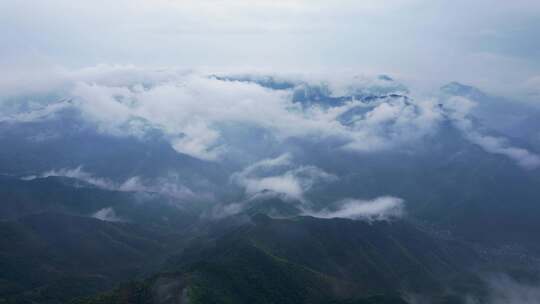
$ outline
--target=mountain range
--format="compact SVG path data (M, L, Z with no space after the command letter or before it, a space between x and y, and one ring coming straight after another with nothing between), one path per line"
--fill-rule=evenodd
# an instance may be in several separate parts
M540 229L540 130L537 107L494 96L473 87L454 82L444 86L431 98L421 99L403 85L385 74L371 79L355 78L349 83L276 76L246 75L189 75L165 81L151 78L143 83L102 78L68 85L69 90L3 101L0 115L0 303L161 303L318 303L325 304L520 303L514 290L528 290L526 301L533 301L540 282L540 242L533 232Z

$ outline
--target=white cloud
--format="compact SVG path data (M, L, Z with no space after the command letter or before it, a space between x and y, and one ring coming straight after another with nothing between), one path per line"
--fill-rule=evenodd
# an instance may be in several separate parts
M68 108L72 105L67 101L60 101L58 102L54 102L43 105L34 104L30 104L30 109L21 111L16 111L16 109L14 113L12 108L10 112L5 108L4 111L0 110L0 122L15 123L35 122L40 121L46 120L54 118L56 114L64 109Z
M108 207L99 210L93 214L92 213L92 217L103 221L114 222L125 222L126 220L116 215L116 213L112 207Z
M153 127L161 129L170 138L172 147L179 152L207 160L216 160L227 148L220 143L218 123L233 121L260 124L267 127L281 127L285 121L292 121L298 117L286 110L285 105L288 101L286 93L268 90L254 84L221 81L193 74L176 78L174 82L162 82L146 89L141 87L129 88L125 86L103 86L94 84L78 83L73 91L76 103L86 117L97 124L102 131L114 134L122 134L139 135L145 132L129 122L141 118Z
M305 214L311 216L322 218L340 218L374 220L384 220L403 217L404 213L404 202L402 199L390 196L383 196L370 200L350 199L345 199L337 203L337 208L331 210L329 209L324 209L320 211L305 210Z
M195 193L190 189L179 182L175 176L171 176L159 178L153 181L148 181L144 182L141 177L135 176L128 179L114 188L119 191L136 192L146 192L157 193L178 199L193 199L199 197L199 195ZM207 195L202 195L207 199L212 199Z
M519 165L526 169L535 169L540 167L540 155L531 152L526 149L513 146L505 138L496 136L484 135L473 126L473 123L469 116L470 111L476 106L475 102L463 97L452 97L444 102L444 106L448 111L450 117L454 123L464 134L467 139L473 143L479 146L487 152L497 154L504 155L513 160Z
M74 168L64 168L56 170L50 170L39 175L28 176L21 179L26 180L32 180L37 178L56 177L68 177L82 181L99 188L115 191L134 192L143 192L156 193L181 200L192 199L203 197L206 199L213 199L208 195L199 195L195 193L190 189L180 183L174 175L164 177L149 181L144 181L140 176L134 176L127 179L123 182L119 183L106 178L97 177L90 173L84 170L82 166Z
M292 92L283 90L270 90L251 82L223 81L198 73L167 69L160 70L139 68L132 66L101 66L72 71L64 71L60 77L62 85L51 88L51 93L62 86L62 96L71 101L52 106L47 104L30 112L6 116L2 119L21 122L30 121L53 115L65 107L72 107L80 110L84 118L97 126L99 131L114 135L143 137L149 129L159 129L166 135L175 151L206 160L218 160L227 152L229 147L222 137L220 128L226 123L239 123L246 127L254 126L265 129L278 139L294 137L312 138L316 140L327 138L338 138L345 143L344 148L355 151L374 151L391 148L398 144L419 138L433 131L433 126L439 118L431 101L416 102L410 99L390 98L373 102L364 116L360 115L345 125L339 121L341 115L351 109L366 106L362 101L354 100L339 106L329 108L314 106L307 108L292 102ZM363 92L368 95L374 90L393 90L398 88L383 88L386 83L378 80L368 81L366 77L332 78L326 82L312 75L292 78L293 82L328 86L330 95L349 94Z
M391 98L377 103L366 113L353 118L354 122L351 127L350 137L353 139L343 147L353 151L368 152L377 151L394 148L402 144L413 142L426 136L432 135L436 133L438 124L442 118L441 114L434 101L430 100L416 101L411 99L399 98Z
M247 167L243 170L232 175L231 180L245 189L246 194L251 195L255 194L264 190L268 190L286 195L290 198L302 201L304 201L304 194L312 188L314 184L321 182L329 182L338 179L333 175L313 166L295 166L292 162L290 154L284 154L274 159L265 159Z
M83 170L82 166L72 169L66 168L55 170L51 170L44 173L40 175L41 178L52 177L50 176L57 177L67 177L80 180L97 187L111 190L116 188L114 185L114 183L107 179L95 177L91 174Z
M493 276L487 279L488 287L490 291L489 297L492 304L530 304L537 303L540 299L540 287L536 284L523 284L505 275L499 275Z
M205 160L216 160L226 151L226 147L217 143L220 136L219 131L212 129L207 125L196 121L194 124L186 126L183 133L183 136L173 139L171 143L173 148L178 152L193 156Z
M489 153L499 154L504 155L517 162L522 167L528 169L535 169L540 167L540 156L525 149L511 146L506 139L498 137L483 135L477 132L472 131L466 135L471 141L477 144Z
M284 90L270 90L251 82L225 81L194 72L171 69L151 69L132 66L110 66L103 65L79 70L58 72L51 77L58 77L60 85L51 88L51 92L61 87L68 101L37 103L31 101L18 112L13 110L2 110L0 121L16 123L37 121L52 118L67 107L80 110L84 119L96 125L99 131L114 135L144 137L149 130L157 129L162 131L176 151L204 160L219 161L231 148L222 136L223 124L236 123L248 128L253 126L265 129L278 140L295 137L318 141L331 138L338 139L342 144L341 148L356 152L370 152L393 148L435 133L445 111L449 117L464 133L468 139L490 153L505 155L526 169L540 167L540 156L522 148L512 146L504 138L482 134L472 126L469 114L475 103L462 97L452 97L444 101L444 111L439 108L435 100L416 100L398 97L375 100L367 104L357 100L351 100L342 105L331 107L320 107L316 105L306 108L292 102L292 92ZM375 88L382 91L391 89L396 83L380 80L370 81L365 77L337 77L325 82L321 76L277 75L276 80L290 80L300 86L307 84L326 86L330 95L369 92ZM301 186L292 175L269 177L248 185L249 189L271 187L299 195ZM362 109L344 120L343 115Z
M539 302L540 298L540 286L536 283L526 280L517 280L504 273L491 273L493 274L482 275L481 278L486 288L486 292L482 296L466 294L462 295L466 304L479 304L483 303L498 304L535 304ZM416 296L412 296L410 300L414 303L428 303L420 299L416 299Z

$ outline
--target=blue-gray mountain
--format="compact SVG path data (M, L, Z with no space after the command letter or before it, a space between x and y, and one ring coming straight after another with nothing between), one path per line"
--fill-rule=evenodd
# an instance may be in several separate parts
M176 75L179 79L133 83L99 81L91 84L76 84L74 89L30 97L15 97L2 103L0 123L0 302L11 303L265 303L423 303L463 303L467 299L489 304L494 290L486 279L487 274L504 274L521 284L534 287L540 277L540 240L532 231L540 230L540 113L534 106L492 96L476 88L457 83L448 84L430 98L420 99L398 82L385 75L369 80L359 79L346 83L275 76L229 75ZM259 101L261 112L249 110Z

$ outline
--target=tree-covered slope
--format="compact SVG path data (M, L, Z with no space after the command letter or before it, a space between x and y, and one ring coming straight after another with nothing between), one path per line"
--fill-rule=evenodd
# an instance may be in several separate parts
M142 303L405 303L403 298L409 293L424 293L443 304L454 279L459 278L463 288L478 289L478 283L466 268L480 261L474 252L461 243L438 240L404 222L370 222L335 219L318 219L307 217L300 217L289 219L274 219L260 214L252 217L252 222L232 228L216 238L207 237L195 241L180 254L170 259L161 273L143 283L121 288L110 294L86 300L90 303L126 303L118 297L142 292L147 297Z
M0 221L0 300L16 299L41 303L62 303L76 296L88 295L113 288L119 282L132 279L153 269L170 253L178 248L182 239L180 234L163 229L159 230L127 223L112 223L90 218L53 213L44 213L24 217L15 221Z

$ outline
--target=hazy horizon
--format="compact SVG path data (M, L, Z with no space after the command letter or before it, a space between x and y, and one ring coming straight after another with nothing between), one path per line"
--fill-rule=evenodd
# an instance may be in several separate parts
M540 4L536 1L430 1L422 0L368 1L242 1L236 0L180 1L84 1L76 3L63 0L46 1L2 1L0 5L1 29L0 63L2 67L0 85L19 71L45 71L58 68L77 69L100 64L192 69L236 69L299 73L323 72L336 75L343 71L360 74L388 74L423 92L429 92L451 81L458 81L480 87L491 92L533 102L539 97L540 75L540 21L537 17L540 11Z

